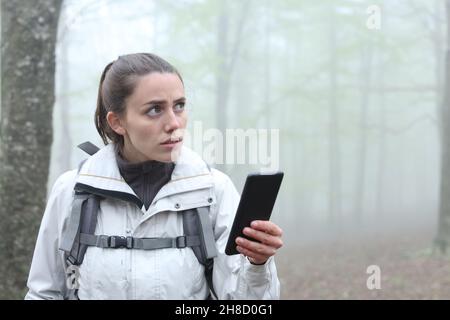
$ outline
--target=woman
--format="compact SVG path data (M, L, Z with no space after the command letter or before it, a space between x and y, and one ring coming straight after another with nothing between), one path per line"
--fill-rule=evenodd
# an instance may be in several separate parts
M57 179L50 195L40 229L29 276L27 299L66 299L69 295L67 276L70 271L66 256L60 249L74 201L74 190L86 190L106 196L100 201L95 229L95 235L116 235L123 239L174 238L183 234L183 212L202 207L208 207L217 253L212 269L212 288L218 299L278 299L280 292L276 269L273 257L282 244L280 227L269 221L256 221L243 232L259 242L238 238L236 242L239 255L227 256L224 252L233 219L239 200L239 195L229 177L217 170L209 168L197 154L182 145L187 119L183 81L176 69L158 56L146 53L126 55L107 65L101 77L95 118L97 130L106 145L88 159L79 170L68 171ZM123 246L112 246L109 242L103 246L96 245L89 247L79 268L77 299L205 299L210 297L210 289L204 273L205 267L201 264L191 248L172 247L155 250L139 250Z

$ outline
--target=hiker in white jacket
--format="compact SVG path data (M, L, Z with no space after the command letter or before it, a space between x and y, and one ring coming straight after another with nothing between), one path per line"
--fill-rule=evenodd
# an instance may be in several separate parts
M224 253L225 247L239 200L239 195L229 177L216 169L212 169L193 151L182 145L187 116L182 78L170 64L156 55L146 53L126 55L107 65L101 76L96 115L96 127L106 145L85 161L80 170L67 171L57 179L50 194L39 232L27 285L29 289L25 299L67 299L75 276L76 285L76 298L83 300L88 299L208 299L212 290L219 299L279 299L280 287L273 255L282 245L282 230L271 221L259 221L244 230L245 234L259 242L240 238L236 241L239 255L228 256ZM74 192L85 192L101 196L95 228L95 242L87 249L81 264L73 269L61 247L74 207ZM205 267L201 264L191 248L178 245L178 240L183 233L183 211L198 208L209 208L215 254L213 261L211 289L205 278ZM124 244L112 246L112 240L129 239L135 242L150 238L175 239L174 246L153 250L134 249Z

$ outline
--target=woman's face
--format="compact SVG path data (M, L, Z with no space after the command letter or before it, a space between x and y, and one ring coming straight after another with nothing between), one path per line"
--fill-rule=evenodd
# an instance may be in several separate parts
M183 132L186 126L187 114L184 108L185 104L184 87L178 75L171 73L161 73L155 72L144 76L140 76L132 95L126 99L126 111L123 117L117 118L117 127L112 129L124 136L124 146L123 155L129 162L139 162L149 160L155 160L163 162L172 162L181 148Z

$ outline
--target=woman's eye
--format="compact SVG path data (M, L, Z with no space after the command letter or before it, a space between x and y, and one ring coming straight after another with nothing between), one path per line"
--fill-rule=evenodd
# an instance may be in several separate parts
M155 116L159 115L162 111L162 109L159 105L151 107L147 113L147 114L151 116Z
M183 111L185 107L185 103L179 103L174 106L174 111L177 112L181 112Z

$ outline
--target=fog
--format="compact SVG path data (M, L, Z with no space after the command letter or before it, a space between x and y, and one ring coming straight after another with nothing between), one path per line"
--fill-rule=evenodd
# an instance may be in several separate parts
M371 1L250 1L137 1L77 1L65 1L60 21L57 48L56 98L54 112L54 130L49 187L62 172L75 167L85 156L75 145L87 140L102 145L93 121L100 75L105 65L124 54L135 52L152 52L164 57L179 69L184 79L189 111L189 131L196 123L204 129L278 129L279 153L270 154L270 140L267 144L271 159L278 159L279 169L286 174L272 216L284 229L286 246L320 241L344 234L351 236L373 232L379 234L437 227L439 184L439 121L437 112L441 97L443 53L437 51L444 46L445 24L442 1L378 1L374 8ZM261 164L249 164L249 153L244 164L213 165L228 173L241 192L247 173L260 170ZM217 76L219 68L227 68L225 79L218 88ZM218 126L218 118L224 119L225 127ZM217 21L224 22L221 30ZM226 41L218 46L218 39Z
M248 173L267 170L284 171L284 178L271 218L283 229L284 246L277 257L284 298L449 297L450 291L427 288L427 279L418 284L417 295L395 279L396 275L405 282L420 277L401 268L404 255L420 259L431 254L438 231L440 209L442 145L447 144L441 113L448 88L446 82L447 19L444 0L315 1L271 0L220 1L216 0L151 1L145 0L64 0L59 20L56 48L55 102L53 112L53 137L47 192L62 173L76 168L87 155L75 146L88 140L99 146L103 144L95 128L94 120L100 76L107 64L126 54L138 52L151 52L163 57L176 67L183 77L189 118L185 144L195 150L212 166L228 174L240 193ZM366 268L370 265L380 266L385 276L387 290L373 294L366 290ZM345 274L356 282L343 284L330 278L323 284L321 279L331 272L341 277ZM431 269L426 258L422 268L410 267L418 261L407 260L411 270ZM435 280L439 288L442 277ZM402 262L389 264L397 258Z

